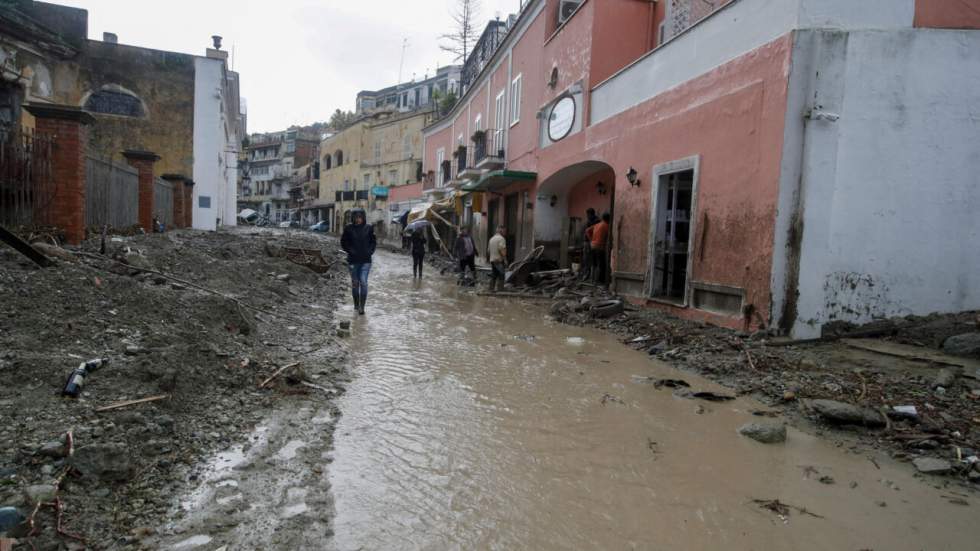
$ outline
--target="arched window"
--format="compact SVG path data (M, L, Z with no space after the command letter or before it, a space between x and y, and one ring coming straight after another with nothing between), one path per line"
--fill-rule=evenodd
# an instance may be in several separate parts
M110 89L106 88L91 93L85 103L84 109L90 112L102 114L139 118L146 117L146 112L143 103L137 96L127 91L114 87Z
M343 165L343 153L341 150L337 150L335 154L336 160L336 166L340 167L341 166Z
M323 162L323 168L324 170L328 170L332 168L332 156L328 155L324 157Z

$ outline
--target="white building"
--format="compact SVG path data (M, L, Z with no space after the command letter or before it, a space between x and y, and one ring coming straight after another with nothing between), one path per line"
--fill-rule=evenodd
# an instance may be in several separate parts
M220 37L215 36L215 48L207 48L206 57L196 57L195 65L194 147L193 179L195 183L193 197L193 227L197 229L214 230L221 226L236 225L237 213L236 208L239 152L245 132L244 121L241 117L239 90L239 74L228 69L227 63L228 53L220 49Z

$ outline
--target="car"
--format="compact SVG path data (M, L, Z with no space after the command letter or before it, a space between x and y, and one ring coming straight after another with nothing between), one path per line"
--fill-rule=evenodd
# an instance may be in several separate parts
M294 221L284 221L279 223L279 227L282 228L296 228L300 227L300 223L298 221L292 220Z
M314 232L322 232L324 233L329 231L329 227L327 221L321 221L317 223L312 225L308 229Z

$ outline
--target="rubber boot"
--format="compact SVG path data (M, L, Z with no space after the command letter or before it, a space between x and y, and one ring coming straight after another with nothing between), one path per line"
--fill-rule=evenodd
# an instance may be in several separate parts
M360 301L360 295L358 291L353 289L352 294L354 302L354 309L355 313L360 312L361 308Z
M361 295L358 310L358 314L360 315L364 315L365 313L365 304L367 299L367 295L366 294L362 296Z

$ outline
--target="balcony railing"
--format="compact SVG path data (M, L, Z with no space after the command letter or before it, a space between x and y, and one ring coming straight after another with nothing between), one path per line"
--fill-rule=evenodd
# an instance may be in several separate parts
M504 131L489 129L476 134L473 138L473 153L474 151L472 166L476 168L482 168L487 164L502 164L505 158L504 139Z
M461 173L471 166L469 157L472 153L471 149L464 146L459 146L453 156L451 177L450 180L458 179L461 177Z

